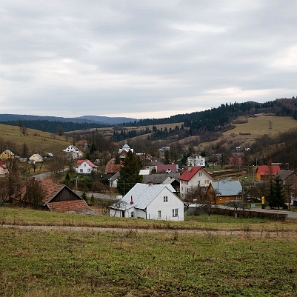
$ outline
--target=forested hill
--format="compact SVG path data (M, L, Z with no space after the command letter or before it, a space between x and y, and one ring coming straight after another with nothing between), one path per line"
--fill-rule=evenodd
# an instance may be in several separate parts
M223 104L217 108L213 108L208 110L186 114L180 114L172 116L168 118L158 119L144 119L134 122L125 123L124 126L144 126L162 124L184 122L184 127L188 127L193 135L198 133L202 133L206 131L216 131L227 127L231 124L233 120L242 115L251 116L258 113L272 113L278 116L290 116L297 120L297 98L290 99L278 99L264 103L259 103L250 101L245 103Z
M258 113L272 113L278 116L290 116L297 120L297 98L293 98L289 99L285 98L263 103L252 102L223 104L217 108L213 108L208 110L186 114L178 114L168 118L156 119L144 119L132 121L127 121L121 126L143 126L163 124L182 123L184 128L187 128L187 135L201 135L208 132L221 131L231 128L231 124L233 120L242 115L251 116ZM2 115L0 117L0 123L21 126L53 133L57 133L95 128L111 126L114 124L108 124L96 122L89 116L71 119L52 117L25 116L15 115ZM131 120L126 118L117 118L117 120ZM127 138L127 135L122 136Z

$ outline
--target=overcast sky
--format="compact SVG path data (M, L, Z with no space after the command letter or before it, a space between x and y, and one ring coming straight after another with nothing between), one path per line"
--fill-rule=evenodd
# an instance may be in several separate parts
M205 110L226 103L253 101L264 102L297 95L297 1L291 0L235 0L87 0L52 0L42 1L0 0L0 113L8 113L72 117L87 115L121 116L139 118L161 118L177 114Z

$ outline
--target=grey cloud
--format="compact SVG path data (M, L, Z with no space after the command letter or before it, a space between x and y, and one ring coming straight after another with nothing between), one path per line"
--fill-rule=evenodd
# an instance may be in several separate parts
M0 46L0 81L4 82L6 87L0 90L2 100L13 102L23 100L27 102L14 112L46 114L55 114L57 106L62 106L66 116L72 114L124 115L133 113L153 117L156 112L164 111L166 115L173 114L188 110L192 111L210 108L233 100L238 102L245 101L248 96L255 96L251 100L262 102L285 96L296 95L296 71L287 65L297 65L297 56L288 56L289 49L297 45L296 29L297 21L294 14L297 8L297 3L289 0L283 2L262 0L255 2L240 0L235 2L230 0L216 1L173 0L155 1L122 1L118 0L85 2L80 0L40 1L33 0L28 3L17 0L11 1L5 0L0 3L0 37L3 41ZM283 59L287 67L282 67ZM23 92L15 91L23 87ZM37 109L27 108L34 105Z

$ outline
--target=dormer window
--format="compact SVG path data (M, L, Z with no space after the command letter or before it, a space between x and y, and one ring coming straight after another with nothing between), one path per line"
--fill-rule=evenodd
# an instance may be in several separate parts
M163 198L163 202L168 202L168 196L164 196Z

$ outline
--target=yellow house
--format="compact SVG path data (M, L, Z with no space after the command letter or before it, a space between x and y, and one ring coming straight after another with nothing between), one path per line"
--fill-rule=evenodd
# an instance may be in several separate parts
M0 159L5 159L3 160L11 159L15 157L14 153L13 153L9 150L8 149L4 151L0 154Z

